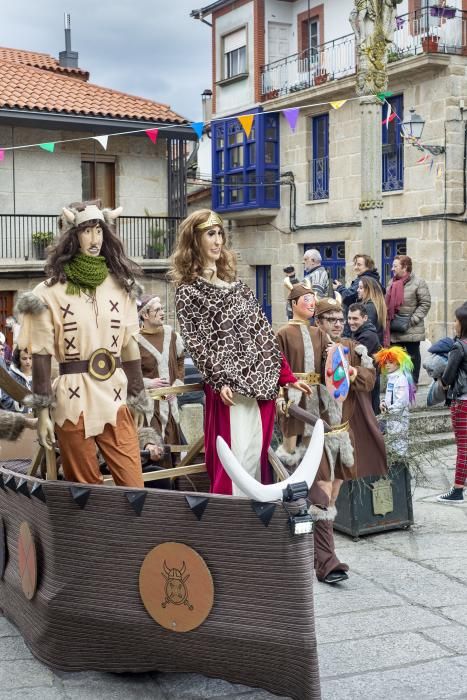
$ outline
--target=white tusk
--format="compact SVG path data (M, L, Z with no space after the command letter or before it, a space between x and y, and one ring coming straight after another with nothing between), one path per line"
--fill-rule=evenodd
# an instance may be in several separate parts
M233 482L247 497L260 502L269 502L283 499L283 491L287 485L306 481L309 490L316 477L322 456L324 444L324 428L322 420L318 420L314 428L312 438L300 464L292 475L285 480L274 484L263 485L248 474L238 461L224 440L219 435L216 440L217 453L224 468Z

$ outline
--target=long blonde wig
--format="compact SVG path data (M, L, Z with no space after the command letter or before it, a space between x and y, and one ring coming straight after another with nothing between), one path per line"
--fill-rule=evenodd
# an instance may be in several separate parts
M202 276L202 272L205 265L202 258L200 241L204 231L200 231L196 228L207 221L212 212L207 208L191 213L180 225L175 249L171 259L171 265L168 275L176 287L182 284L191 284L198 276ZM224 229L222 228L223 245L219 259L216 264L218 277L227 282L233 282L236 277L236 259L234 253L226 247L226 238Z
M387 309L384 296L378 282L371 277L363 275L360 278L363 288L362 302L372 301L375 307L379 324L384 328L386 327L387 319Z

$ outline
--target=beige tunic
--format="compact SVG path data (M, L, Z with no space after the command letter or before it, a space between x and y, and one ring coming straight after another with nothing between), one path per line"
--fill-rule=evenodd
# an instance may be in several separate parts
M110 274L96 290L95 301L86 294L74 295L65 294L66 284L58 283L48 288L43 281L32 292L48 306L40 315L24 314L19 341L20 347L27 347L31 353L47 352L59 362L88 360L94 351L100 348L108 349L115 357L120 357L122 349L139 331L136 303ZM67 418L75 425L83 413L86 438L101 434L107 422L115 427L118 409L126 402L127 382L124 370L118 367L112 377L104 381L95 380L89 373L64 374L56 378L52 386L56 399L56 406L52 413L52 418L61 427Z

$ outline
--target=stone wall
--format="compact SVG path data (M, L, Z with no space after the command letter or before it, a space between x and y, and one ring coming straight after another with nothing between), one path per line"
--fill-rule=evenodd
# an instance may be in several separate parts
M144 135L109 137L108 148L106 152L92 139L56 145L53 154L36 147L7 151L0 172L0 212L7 214L57 214L63 205L82 200L81 155L115 158L115 197L117 205L123 205L125 215L144 216L146 208L154 215L167 215L167 173L166 142L162 139L155 145ZM22 145L72 139L82 139L89 137L89 133L15 128L13 136L10 127L0 127L0 140L3 146L11 145L13 137L15 145Z

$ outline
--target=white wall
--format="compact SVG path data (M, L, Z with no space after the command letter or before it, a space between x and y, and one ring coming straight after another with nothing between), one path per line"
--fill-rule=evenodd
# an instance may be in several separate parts
M214 86L216 93L216 116L238 112L254 105L254 26L253 1L235 9L217 19L215 24L216 28L216 82L223 79L223 43L221 37L243 26L247 25L247 62L248 78L225 86Z

